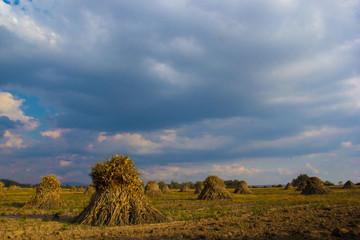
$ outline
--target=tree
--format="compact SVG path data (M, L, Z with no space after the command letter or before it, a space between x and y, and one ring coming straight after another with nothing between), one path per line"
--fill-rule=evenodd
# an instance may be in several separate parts
M294 187L298 187L302 182L306 181L309 177L307 174L300 174L297 178L292 180L292 184Z
M159 181L161 182L158 182L159 187L161 190L163 186L167 184L163 181Z
M180 189L181 185L180 183L174 181L170 181L172 182L168 185L170 189Z
M225 180L224 182L227 188L236 188L236 187L239 182L240 181L236 179L234 180Z
M185 185L189 187L190 189L194 189L195 188L195 184L190 181L189 182L185 182L180 185Z
M334 183L331 182L327 180L324 182L325 187L326 186L334 186Z
M339 185L343 185L343 181L339 181L338 183Z

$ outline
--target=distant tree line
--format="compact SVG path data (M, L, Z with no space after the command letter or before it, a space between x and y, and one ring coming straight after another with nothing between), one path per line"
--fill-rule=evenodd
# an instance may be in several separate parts
M15 181L8 179L0 179L0 183L1 181L4 185L4 186L8 188L9 187L13 185L18 186L22 188L31 188L34 186L31 184L27 184L19 183Z
M201 181L198 181L194 183L192 181L184 182L180 183L175 181L171 181L170 184L167 184L170 189L180 189L183 185L187 186L191 189L195 189L198 185L202 183ZM35 187L39 184L27 184L19 183L13 180L7 179L0 179L0 182L4 183L5 187L8 187L13 185L18 186L24 188L30 188ZM305 181L310 177L306 174L301 174L296 178L292 179L292 185L295 187L299 186L303 181ZM224 182L227 188L236 188L236 187L239 182L239 180L235 179L233 180L225 180ZM69 183L61 185L62 188L69 188L69 190L72 186L79 187L84 187L84 188L88 185L80 185L68 184ZM325 186L334 186L335 184L327 180L324 183ZM279 184L277 185L265 185L261 187L283 187L283 185ZM164 181L160 181L159 183L158 181L159 187L166 184ZM338 185L342 185L342 181L340 181ZM356 185L360 185L360 183L356 183ZM259 186L251 186L255 188ZM144 182L143 185L145 185Z

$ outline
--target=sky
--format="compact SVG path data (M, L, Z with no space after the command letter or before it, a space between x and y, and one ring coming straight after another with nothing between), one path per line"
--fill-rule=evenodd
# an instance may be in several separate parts
M214 1L167 0L141 1L135 0L109 1L0 0L0 178L7 178L26 183L39 183L42 176L53 174L62 182L91 183L89 174L95 163L115 154L129 155L141 173L142 180L172 181L202 181L209 175L216 175L225 180L232 179L245 180L249 185L266 184L285 184L303 173L336 183L349 180L360 183L360 0L325 0L303 1L298 0Z

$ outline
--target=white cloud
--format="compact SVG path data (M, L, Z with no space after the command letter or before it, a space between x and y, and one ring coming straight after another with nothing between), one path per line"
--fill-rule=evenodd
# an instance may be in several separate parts
M346 96L349 100L349 105L358 110L360 109L360 77L358 76L349 79L345 81L345 83L348 87L347 91L345 93L344 91L344 96Z
M314 167L309 163L306 163L306 167L311 170L314 174L319 174L319 170Z
M118 133L114 135L106 135L105 136L106 132L101 132L98 137L97 140L98 143L106 144L107 143L113 144L124 147L129 148L135 152L135 153L142 154L148 154L155 153L159 152L159 144L153 142L144 138L141 134L136 133L132 134L130 133L126 133L120 134Z
M165 130L163 131L150 133L145 136L139 133L117 133L113 135L106 135L106 132L101 132L97 138L98 144L110 144L127 148L132 151L139 154L146 154L159 153L166 149L196 150L211 150L220 148L227 144L230 140L230 138L225 136L218 136L216 137L208 134L194 138L178 136L176 130ZM91 146L94 148L94 145Z
M6 140L5 144L0 144L0 147L3 148L24 148L23 142L22 138L18 135L14 135L9 132L11 131L6 130L4 134L4 137Z
M7 29L26 41L30 42L34 42L40 44L47 44L47 46L54 46L60 41L60 37L53 31L45 27L40 25L30 16L25 14L25 12L20 10L19 8L15 8L9 5L8 5L1 1L0 4L0 26L4 26Z
M176 71L173 67L166 63L157 61L153 59L148 59L144 62L150 72L160 79L166 82L174 84L179 84L187 78L181 77L180 73Z
M23 105L24 100L20 99L19 100L15 99L13 95L11 93L5 92L0 92L0 116L4 116L9 118L12 121L19 121L24 124L26 130L33 130L38 127L38 123L37 120L32 117L26 116L22 110L21 109L22 103Z
M68 161L60 160L59 164L60 164L61 167L65 167L71 165L72 163L72 161Z
M45 137L50 137L48 138L56 139L62 136L62 133L68 132L70 130L66 129L54 129L56 130L51 130L40 132L41 135Z
M249 175L260 173L264 171L256 168L247 168L244 166L237 163L232 163L234 164L213 164L213 167L211 171L212 172L216 174L223 174L232 176L235 175L240 175L244 174Z
M346 148L349 148L353 146L352 142L350 141L345 141L347 142L342 142L341 145Z

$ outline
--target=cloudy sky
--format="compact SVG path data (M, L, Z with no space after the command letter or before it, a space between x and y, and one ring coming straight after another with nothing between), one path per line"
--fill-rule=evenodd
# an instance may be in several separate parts
M360 0L324 0L304 1L296 0L222 1L202 0L108 1L0 0L0 178L8 178L23 182L37 183L41 176L55 174L60 181L90 183L89 172L94 163L116 153L129 155L141 171L143 180L186 181L198 181L213 173L224 179L244 179L250 184L283 184L303 173L336 183L348 180L360 182Z

